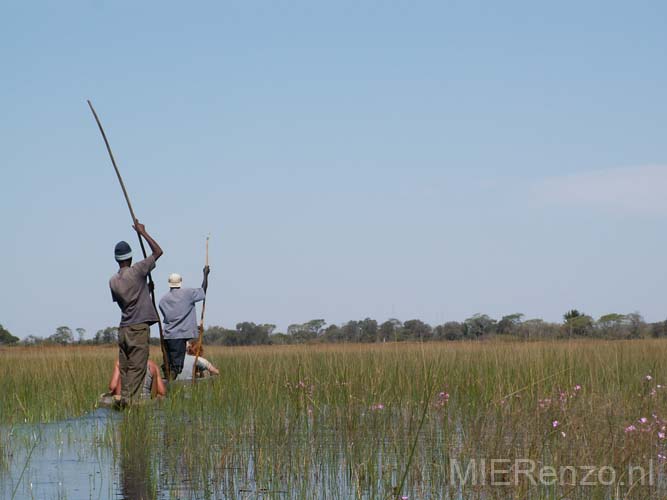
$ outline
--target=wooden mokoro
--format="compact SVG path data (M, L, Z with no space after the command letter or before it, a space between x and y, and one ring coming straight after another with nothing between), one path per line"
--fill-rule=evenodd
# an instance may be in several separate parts
M185 387L193 385L193 379L185 380L174 380L169 382L165 379L163 379L163 383L166 385L168 390L173 390L179 387ZM211 375L211 376L201 377L195 378L195 384L207 384L213 382L219 377Z
M121 404L121 400L120 396L116 395L111 395L106 393L99 396L97 404L97 408L107 408L117 410L121 410L125 408ZM131 406L144 406L154 404L160 400L155 398L153 399L140 399L133 402Z
M98 399L96 407L99 408L108 408L118 410L124 409L123 408L120 403L121 399L119 395L112 395L108 393L103 393ZM169 393L170 392L179 388L186 388L193 385L192 380L176 380L169 382L165 379L162 380L167 387ZM195 384L209 384L216 380L219 376L207 376L205 377L200 377L195 379ZM151 399L141 399L134 402L132 406L141 405L148 405L156 403L160 399L156 398Z

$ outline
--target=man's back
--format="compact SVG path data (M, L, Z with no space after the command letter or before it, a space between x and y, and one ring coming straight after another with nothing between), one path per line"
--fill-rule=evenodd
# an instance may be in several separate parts
M164 318L165 339L190 339L196 336L197 329L195 303L203 300L205 296L203 288L172 288L169 292L162 297L160 301L159 306Z
M158 321L157 314L152 304L145 276L155 267L155 260L153 256L149 257L129 267L123 267L109 279L109 284L113 300L117 302L122 312L120 327L142 323L152 324Z

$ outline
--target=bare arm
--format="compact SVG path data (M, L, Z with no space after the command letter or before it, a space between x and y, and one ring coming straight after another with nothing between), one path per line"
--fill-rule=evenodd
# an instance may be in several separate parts
M199 357L197 361L198 361L197 365L197 369L202 371L207 370L212 374L214 375L218 375L219 373L218 369L209 361L203 357Z
M209 366L208 369L212 375L219 375L219 371L213 364L209 362Z
M153 381L156 385L156 393L157 397L162 397L166 396L166 388L160 374L159 370L157 366L153 361L149 363Z
M121 388L120 383L120 379L119 362L120 361L116 360L112 374L109 384L109 393L116 395L121 393L120 388Z
M203 279L201 288L203 289L205 294L207 292L208 282L208 276L210 273L210 268L208 265L204 267L203 272Z
M159 245L146 231L145 226L135 219L135 223L133 227L148 243L151 249L154 259L157 260L163 255L163 251Z

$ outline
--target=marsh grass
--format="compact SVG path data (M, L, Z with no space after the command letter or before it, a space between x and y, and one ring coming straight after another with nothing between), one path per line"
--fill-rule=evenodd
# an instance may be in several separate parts
M0 377L3 392L6 396L0 406L0 423L33 423L48 422L80 415L91 410L98 396L105 390L117 352L117 348L67 347L18 347L0 349Z
M661 433L667 417L667 376L662 361L667 355L667 343L659 340L620 342L592 341L525 343L506 342L256 347L252 348L207 348L206 356L221 369L221 377L213 383L181 388L156 407L138 408L124 414L113 444L116 461L126 476L137 482L132 470L144 470L144 493L195 491L201 498L243 497L247 492L272 498L388 498L490 498L502 493L518 498L650 498L663 485L586 486L535 486L525 479L502 488L450 484L450 466L453 460L463 463L471 459L529 459L552 466L612 466L621 477L630 465L647 465L651 460L662 477L666 442ZM1 421L45 421L77 415L90 409L105 385L116 353L115 349L64 348L1 350L0 379L9 386L8 404L0 409ZM53 380L64 381L54 396ZM18 366L8 371L6 359Z
M7 470L9 465L9 455L10 453L8 443L8 439L4 430L0 430L0 472L3 472Z

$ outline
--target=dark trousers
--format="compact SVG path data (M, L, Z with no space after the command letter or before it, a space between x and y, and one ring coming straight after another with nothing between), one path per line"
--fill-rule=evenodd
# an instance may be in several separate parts
M169 361L170 373L170 377L174 379L182 372L183 368L186 351L186 344L189 339L165 339L167 355Z
M120 327L118 336L119 352L119 364L121 380L121 399L127 402L134 399L140 399L142 386L146 375L147 365L149 354L149 344L150 328L148 324L144 323Z

